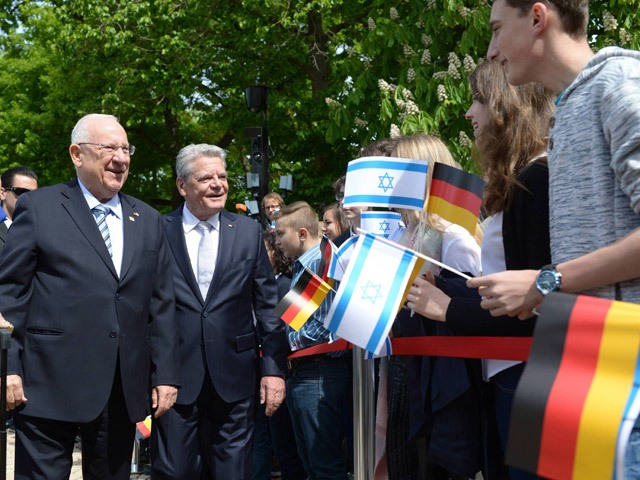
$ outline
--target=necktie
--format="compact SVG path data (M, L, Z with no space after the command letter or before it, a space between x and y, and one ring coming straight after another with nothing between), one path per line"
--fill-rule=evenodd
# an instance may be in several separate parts
M198 273L197 280L203 300L207 295L214 271L217 254L212 237L212 232L213 226L207 222L201 222L196 226L201 233L201 238L198 250Z
M100 204L92 208L92 212L94 216L99 229L108 251L110 256L113 256L112 246L108 227L106 219L107 216L111 211L109 207Z

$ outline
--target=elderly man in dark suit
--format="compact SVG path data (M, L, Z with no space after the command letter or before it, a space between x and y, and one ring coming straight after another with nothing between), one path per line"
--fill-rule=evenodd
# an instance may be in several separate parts
M8 366L7 395L9 408L18 410L16 417L15 479L69 478L76 435L81 435L84 479L128 479L136 422L145 418L149 389L156 417L170 409L177 395L178 373L177 338L169 251L159 214L146 204L120 192L127 178L133 146L129 144L125 131L114 116L93 114L83 117L72 131L70 153L78 178L69 183L47 187L23 194L15 209L14 219L0 262L0 311L15 327Z
M287 348L283 322L272 313L277 301L277 285L266 252L259 223L224 210L228 189L224 150L211 144L188 145L178 153L176 167L178 190L186 204L164 218L167 237L172 251L177 319L179 325L182 387L176 404L166 415L154 422L151 443L152 479L189 480L204 478L246 480L251 478L252 444L256 396L259 382L260 401L266 404L266 414L271 415L284 400L284 379Z

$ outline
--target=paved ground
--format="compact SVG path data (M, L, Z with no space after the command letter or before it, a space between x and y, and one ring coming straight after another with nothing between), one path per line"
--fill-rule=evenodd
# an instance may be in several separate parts
M14 451L15 439L13 430L9 430L7 437L7 480L14 480ZM81 455L78 447L73 455L73 465L71 474L69 478L71 480L82 480L81 465ZM140 473L132 473L130 478L138 480L147 480L150 478L148 474Z

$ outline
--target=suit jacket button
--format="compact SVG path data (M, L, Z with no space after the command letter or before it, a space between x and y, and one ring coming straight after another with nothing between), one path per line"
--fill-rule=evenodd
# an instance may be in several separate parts
M205 318L209 317L208 316L208 313L207 312L203 312L203 315L201 315Z
M117 336L117 332L115 331L111 331L109 335L110 338L116 338Z
M122 295L120 293L116 293L116 298L117 300L121 300L122 299Z

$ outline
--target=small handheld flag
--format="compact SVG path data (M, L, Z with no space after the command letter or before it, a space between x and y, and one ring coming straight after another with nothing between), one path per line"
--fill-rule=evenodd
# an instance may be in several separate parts
M334 279L329 276L329 271L330 265L335 253L336 248L332 241L327 237L323 236L320 242L319 246L321 254L321 261L319 267L320 275L321 279L329 284L329 286L333 288L334 284Z
M435 163L427 206L427 211L453 223L460 225L466 229L473 235L475 233L483 197L484 182L475 175L445 164Z
M397 231L402 223L402 217L400 213L391 211L363 211L360 218L361 222L361 228L366 231L388 238L391 233Z
M332 257L330 262L328 276L337 281L341 281L345 273L355 246L358 240L358 236L355 235L346 240L337 250Z
M390 207L422 210L424 205L428 164L427 160L419 160L382 157L363 157L348 163L343 203L345 207L360 206Z
M276 316L278 316L295 330L299 330L311 316L320 306L327 295L332 288L318 276L309 270L305 268L296 284L283 298L278 304L275 309Z
M621 473L628 436L637 416L638 387L640 383L640 363L638 357L640 345L640 305L591 297L553 293L546 296L537 323L528 363L520 380L513 405L506 459L509 464L545 477L559 480L580 479L612 479Z
M343 279L325 321L325 327L338 336L379 356L384 347L393 321L408 292L411 283L418 273L425 261L424 257L404 247L376 236L370 233L361 233Z
M149 438L151 434L152 424L152 419L150 415L142 421L136 423L136 432L135 437L137 441Z

